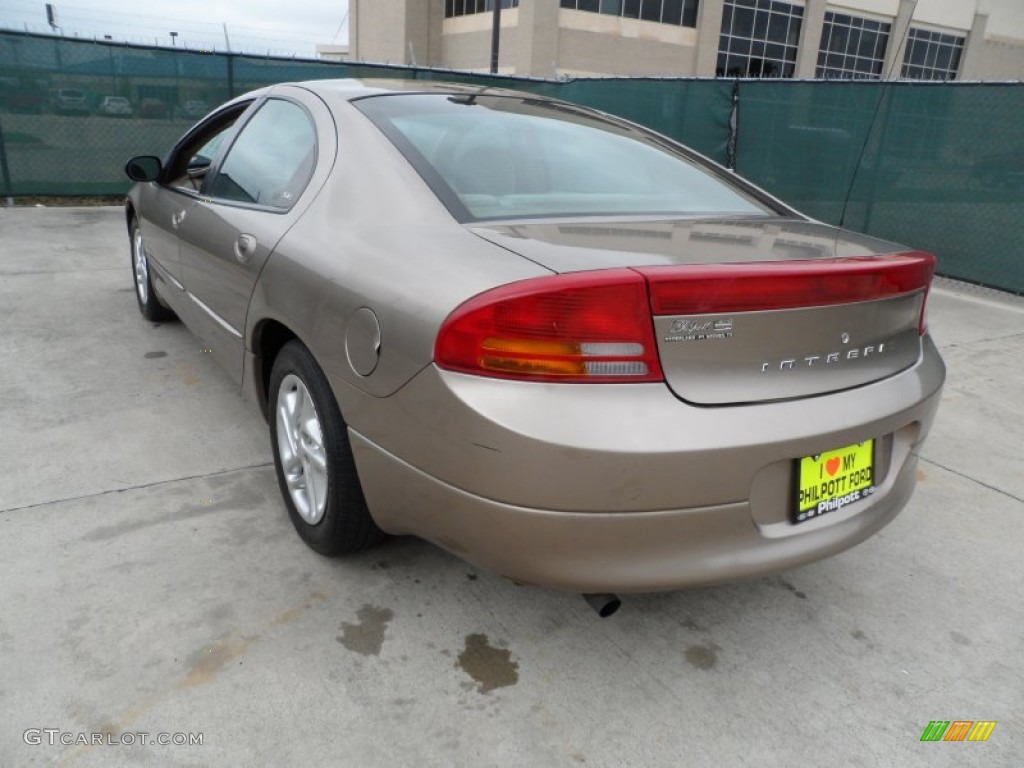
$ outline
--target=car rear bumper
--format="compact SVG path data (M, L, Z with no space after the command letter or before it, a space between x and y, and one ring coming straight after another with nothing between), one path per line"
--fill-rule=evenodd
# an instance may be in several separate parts
M863 508L852 506L803 524L798 535L771 538L754 522L749 502L649 512L617 513L576 513L530 509L485 499L438 481L354 434L353 443L361 475L388 477L389 481L367 485L369 506L384 527L417 534L465 560L521 582L586 593L605 592L650 592L757 576L811 562L854 546L887 525L910 498L915 482L916 457L908 452L899 469Z
M385 531L421 536L464 559L519 581L577 591L654 591L760 575L820 559L863 541L891 521L910 498L915 483L916 449L930 429L940 395L945 367L927 336L921 360L909 369L883 382L821 397L753 406L702 408L678 401L664 385L541 385L497 381L427 369L392 398L363 402L348 417L357 467L372 515ZM799 524L791 523L795 459L869 439L876 439L876 491L870 498Z

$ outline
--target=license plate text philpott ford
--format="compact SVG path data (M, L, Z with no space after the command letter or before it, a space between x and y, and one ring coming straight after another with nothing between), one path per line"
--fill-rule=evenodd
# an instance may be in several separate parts
M828 512L835 511L870 496L874 490L874 439L799 460L799 491L794 522L803 522Z

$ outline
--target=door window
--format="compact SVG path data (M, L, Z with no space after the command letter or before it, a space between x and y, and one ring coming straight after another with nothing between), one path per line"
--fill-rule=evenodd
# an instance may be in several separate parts
M251 102L243 102L235 105L220 112L192 130L183 142L176 147L168 161L164 176L166 184L181 191L195 194L200 190L204 180L225 139L230 135L236 122Z
M316 135L312 120L303 108L294 103L277 99L267 101L242 129L205 193L214 198L263 205L285 210L290 208L309 182L316 156Z

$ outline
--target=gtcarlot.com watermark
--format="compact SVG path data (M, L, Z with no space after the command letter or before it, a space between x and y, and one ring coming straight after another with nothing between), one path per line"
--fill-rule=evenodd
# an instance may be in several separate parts
M97 746L101 745L120 746L145 745L177 745L203 745L204 733L188 733L178 732L174 733L160 732L129 731L120 733L96 732L70 732L55 728L30 728L23 732L23 741L29 745Z

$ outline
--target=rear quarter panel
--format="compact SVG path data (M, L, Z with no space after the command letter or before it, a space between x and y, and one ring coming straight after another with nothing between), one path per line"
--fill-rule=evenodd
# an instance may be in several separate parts
M470 233L454 219L397 150L375 126L344 99L327 95L338 129L338 153L331 176L305 214L281 240L256 284L246 321L246 339L249 346L261 323L271 318L285 324L309 348L332 382L343 382L355 389L334 385L343 412L348 398L359 392L379 398L392 394L432 360L437 330L450 311L467 298L497 285L547 274L551 271ZM345 349L346 328L354 312L366 306L376 314L381 330L380 357L375 371L362 377L349 364Z

